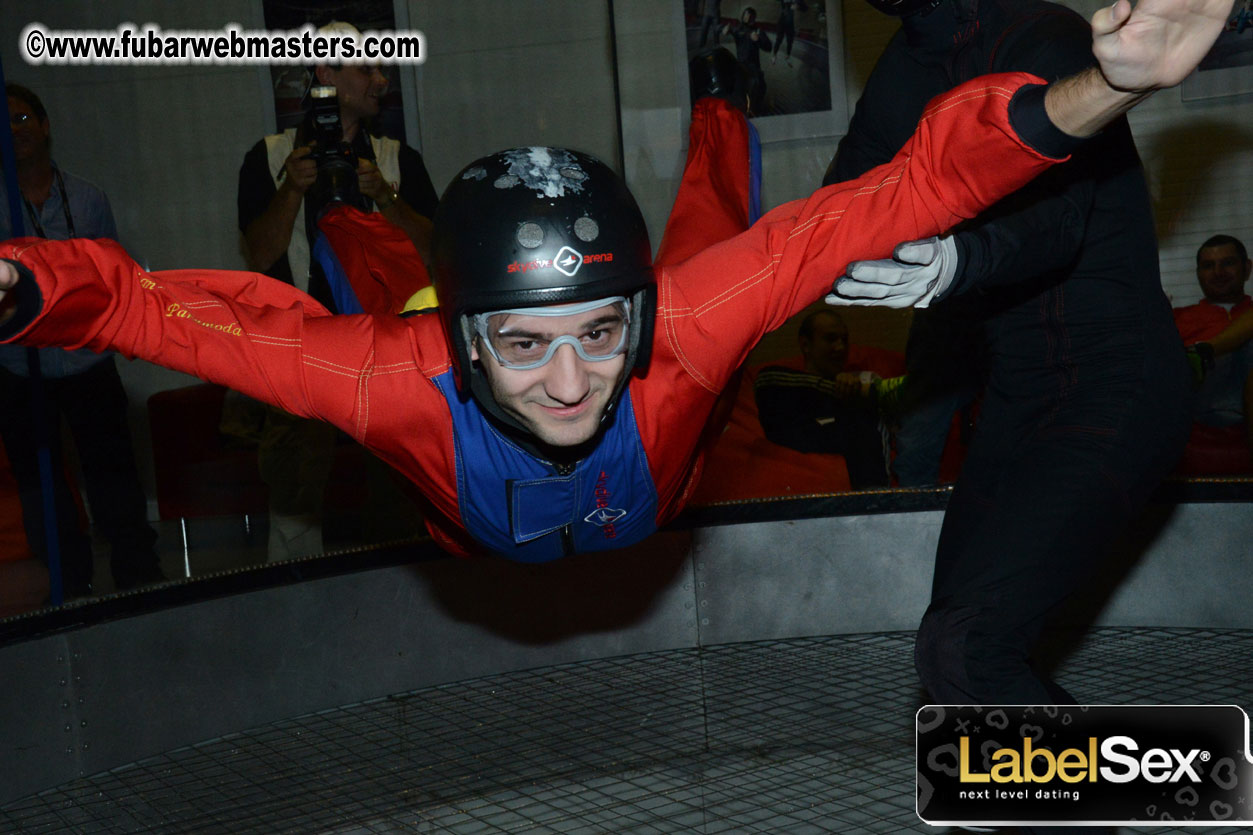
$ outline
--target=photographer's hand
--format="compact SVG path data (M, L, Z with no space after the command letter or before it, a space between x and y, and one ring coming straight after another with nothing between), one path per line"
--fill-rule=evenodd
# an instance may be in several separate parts
M362 194L374 201L380 212L391 222L403 230L410 239L424 262L429 261L431 226L430 220L419 214L403 200L391 184L387 182L374 162L359 158L357 171L359 189Z
M302 146L294 149L287 157L284 164L284 176L280 188L291 189L302 196L315 181L317 177L317 163L308 157L312 151L312 146Z
M250 269L260 272L270 269L287 251L297 216L304 202L304 194L317 178L317 163L308 157L313 149L309 146L302 146L294 149L286 158L280 184L265 211L255 218L244 231L244 250Z
M386 209L396 199L396 195L390 184L385 181L381 172L374 162L362 158L358 158L357 172L359 189L362 194L376 203L381 210Z

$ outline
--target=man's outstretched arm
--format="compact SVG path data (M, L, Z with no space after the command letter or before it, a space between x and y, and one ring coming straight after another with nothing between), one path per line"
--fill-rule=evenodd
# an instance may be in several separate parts
M351 377L364 365L374 347L372 322L357 316L359 327L335 328L341 320L294 287L253 273L201 270L146 273L112 242L75 239L67 241L19 241L0 244L0 338L36 346L83 347L98 351L111 349L227 386L298 415L321 418L343 427L353 427L357 385L332 372L352 367Z
M1220 333L1209 341L1216 355L1222 355L1234 352L1253 338L1253 311L1248 311L1235 319Z
M1220 332L1210 339L1197 341L1186 347L1196 380L1202 380L1213 370L1215 358L1234 352L1253 339L1253 310L1245 312L1232 321Z
M1045 152L1056 157L1068 152L1067 140L1090 136L1149 96L1154 91L1180 83L1202 59L1220 33L1230 11L1231 0L1142 0L1134 7L1126 0L1118 0L1114 5L1098 11L1091 20L1093 51L1100 65L1042 88L1025 90L1015 102L1014 123L1019 133ZM953 237L901 243L890 259L854 262L826 300L834 305L878 305L896 307L925 306L944 293L962 270L958 249Z

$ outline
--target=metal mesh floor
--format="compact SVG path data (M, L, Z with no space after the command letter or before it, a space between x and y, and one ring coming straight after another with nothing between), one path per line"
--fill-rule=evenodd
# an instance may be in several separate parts
M934 832L914 816L913 716L921 698L911 660L913 632L761 642L651 653L526 671L430 688L296 718L178 750L59 787L0 808L0 831L23 833L484 833L877 833ZM1101 703L1230 703L1253 709L1253 632L1173 629L1098 629L1089 634L1059 669L1059 677L1078 698ZM1154 828L1143 832L1182 833L1190 830Z

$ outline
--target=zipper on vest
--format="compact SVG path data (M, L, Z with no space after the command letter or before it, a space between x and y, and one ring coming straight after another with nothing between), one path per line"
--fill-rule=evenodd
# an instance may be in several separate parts
M576 548L571 525L567 524L561 530L560 534L563 557L569 557L576 554ZM568 464L553 464L558 476L567 476L574 472L577 467L577 463L570 463Z

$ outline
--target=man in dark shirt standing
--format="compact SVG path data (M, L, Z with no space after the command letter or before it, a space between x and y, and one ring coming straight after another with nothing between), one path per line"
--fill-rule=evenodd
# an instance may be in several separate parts
M1100 564L1110 543L1177 459L1187 434L1188 369L1161 284L1148 190L1127 122L1121 119L1059 166L946 238L897 248L897 258L851 266L830 302L943 308L954 296L982 295L989 379L974 440L946 513L938 549L931 604L919 628L916 667L934 703L1047 704L1071 699L1033 665L1031 653L1048 615ZM839 182L885 160L898 149L930 96L979 74L1021 69L1052 80L1093 64L1092 42L1080 18L1063 6L1032 0L870 0L880 10L903 16L903 25L878 61L827 177Z

